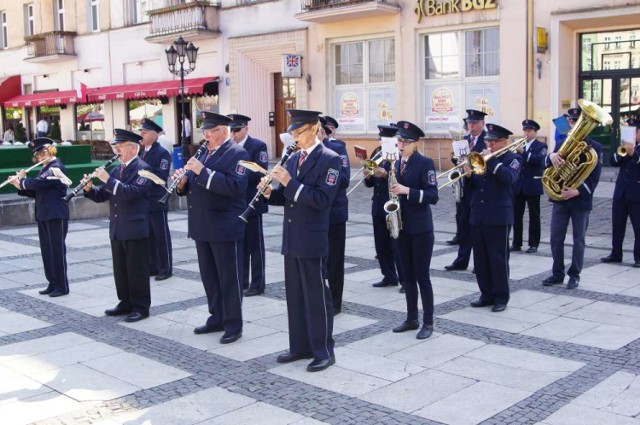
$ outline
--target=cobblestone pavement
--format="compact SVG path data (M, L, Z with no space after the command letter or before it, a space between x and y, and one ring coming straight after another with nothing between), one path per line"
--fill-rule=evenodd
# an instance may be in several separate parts
M632 230L628 228L624 265L600 265L598 258L607 254L610 242L610 202L613 185L610 178L599 186L588 234L588 248L580 288L569 292L565 286L541 287L540 280L548 275L551 265L548 237L550 206L543 200L543 243L537 255L517 253L511 256L512 299L506 312L496 314L467 306L478 295L474 276L468 272L445 272L443 267L454 259L456 250L443 243L454 234L454 203L449 189L443 192L433 214L437 231L432 270L437 315L433 337L419 342L413 333L393 334L390 330L404 319L404 297L394 288L371 288L381 278L375 258L369 213L370 190L360 186L351 196L346 259L345 306L335 322L337 365L315 375L305 372L305 360L281 366L274 359L288 347L287 322L283 285L283 261L279 253L282 213L277 207L265 216L268 285L265 295L244 300L244 335L238 342L225 346L218 344L219 334L193 335L193 327L202 324L208 315L193 242L186 238L186 213L170 213L174 252L174 277L161 283L152 282L151 318L131 325L102 313L116 304L106 219L72 221L67 241L71 295L54 299L36 294L45 282L35 225L0 228L0 419L1 424L299 424L505 424L509 423L572 424L640 424L640 271L631 267Z

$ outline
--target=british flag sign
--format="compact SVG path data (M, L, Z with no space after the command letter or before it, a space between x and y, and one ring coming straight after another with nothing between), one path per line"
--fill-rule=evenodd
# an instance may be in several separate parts
M284 54L283 57L283 67L282 76L286 78L298 78L302 77L301 64L301 56L292 54Z

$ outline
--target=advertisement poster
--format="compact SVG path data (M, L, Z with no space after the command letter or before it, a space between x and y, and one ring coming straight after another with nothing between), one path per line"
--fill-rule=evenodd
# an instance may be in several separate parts
M465 109L474 109L485 112L487 115L485 119L486 123L500 123L499 106L499 82L487 83L467 84L465 88L465 99L466 105Z
M365 129L364 108L364 90L348 90L336 90L335 95L335 101L336 119L339 123L341 132L356 132L363 133L367 130Z
M444 86L441 85L437 86L425 86L425 133L448 133L449 127L460 127L462 124L462 115L460 111L460 104L459 87L455 85Z

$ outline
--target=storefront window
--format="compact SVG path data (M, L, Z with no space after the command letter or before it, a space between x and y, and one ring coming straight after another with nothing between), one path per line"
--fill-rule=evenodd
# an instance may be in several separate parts
M427 36L425 42L425 79L452 78L459 78L459 46L458 33L444 33Z
M159 99L146 99L144 100L132 100L128 101L128 123L131 131L136 131L139 129L144 118L151 119L159 125L163 127L162 104Z
M600 71L614 69L618 70L637 69L640 67L640 49L636 49L636 30L631 30L627 31L619 31L603 33L597 33L581 34L580 72Z
M393 120L396 107L395 90L395 47L394 40L390 38L334 44L333 53L334 84L333 95L333 115L340 124L339 133L362 133L377 132L377 124L387 124Z
M76 110L76 140L105 140L104 117L104 104L100 103L99 104L81 105L77 105Z

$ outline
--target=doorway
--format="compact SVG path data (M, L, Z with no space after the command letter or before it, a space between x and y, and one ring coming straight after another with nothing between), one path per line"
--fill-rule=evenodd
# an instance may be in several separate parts
M279 135L286 132L288 127L288 118L286 113L286 109L296 108L296 78L283 78L281 73L274 73L274 80L275 116L275 126L276 136L275 157L278 158L282 157L283 145Z

